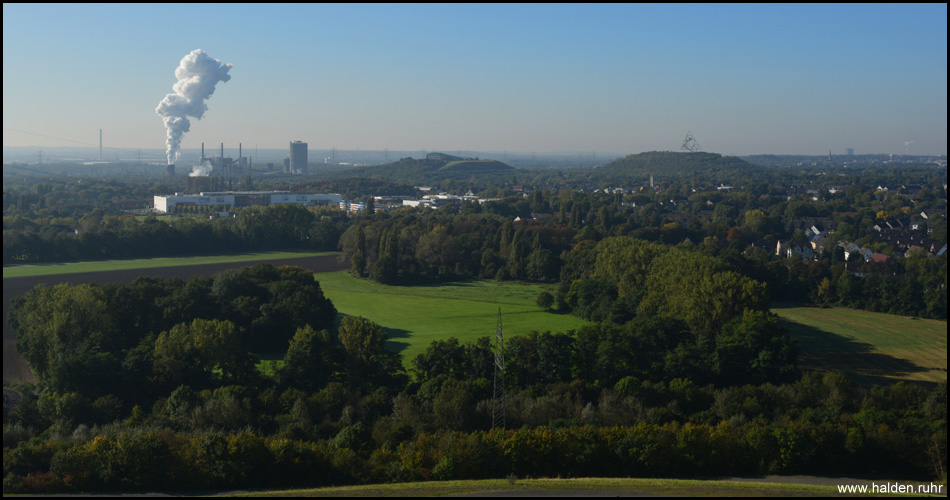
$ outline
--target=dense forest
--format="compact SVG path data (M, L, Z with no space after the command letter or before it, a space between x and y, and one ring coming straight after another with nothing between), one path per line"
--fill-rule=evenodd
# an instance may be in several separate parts
M687 294L681 299L709 315L652 297L649 286L641 301L651 310L623 323L602 322L571 332L535 332L506 342L506 430L492 428L492 344L487 337L473 344L437 340L405 370L398 354L385 350L386 331L365 318L345 317L335 324L335 311L310 273L300 268L261 265L188 281L142 278L129 285L60 285L35 289L14 304L10 322L19 333L18 347L34 369L40 385L23 388L23 400L4 420L4 492L102 491L178 487L199 489L322 485L405 480L564 475L664 476L785 473L845 474L868 470L924 478L940 474L932 466L946 460L946 383L930 389L904 384L871 389L855 386L838 374L800 374L796 367L796 347L762 304L753 309L737 307L752 297L735 296L731 306L712 290L674 292L682 278L672 273L656 292ZM580 260L571 262L581 275L614 274L622 290L636 289L637 272L609 270L623 261L610 246L623 245L622 252L656 253L654 261L687 268L723 266L710 257L691 258L655 244L631 240L606 242L584 270ZM276 371L257 370L256 353L284 352L283 363ZM751 280L739 287L760 295L765 288Z

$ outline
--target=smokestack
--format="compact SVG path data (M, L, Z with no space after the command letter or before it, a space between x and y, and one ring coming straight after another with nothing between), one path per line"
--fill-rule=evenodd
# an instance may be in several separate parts
M203 163L205 159L205 155L204 144L202 141L201 150L201 162Z
M99 132L99 161L102 161L102 129L100 129Z
M175 174L175 164L168 164L166 170L166 175L170 177L174 176Z
M233 67L230 63L222 65L220 61L209 57L203 50L198 49L182 58L179 66L175 71L175 75L178 80L173 87L174 93L166 95L156 109L156 113L161 116L167 132L166 149L168 164L172 165L180 153L180 146L183 134L190 130L189 116L200 120L207 109L205 102L213 93L217 82L230 80L229 70Z
M243 144L239 143L239 163L242 156L242 145Z
M220 157L222 158L223 161L224 156L224 152L223 143L221 143L220 149L221 153Z

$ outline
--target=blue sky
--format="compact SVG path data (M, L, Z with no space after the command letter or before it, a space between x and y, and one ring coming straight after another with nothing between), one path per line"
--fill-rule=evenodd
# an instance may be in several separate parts
M175 83L174 71L182 57L197 48L233 67L230 81L219 83L204 115L183 138L182 148L199 148L201 143L284 148L290 140L306 140L311 148L474 151L631 153L656 150L677 150L689 130L706 150L725 154L843 154L848 147L859 153L947 154L947 5L902 5L569 5L391 5L184 5L91 5L3 4L3 146L70 146L61 139L96 144L100 127L107 146L163 149L166 131L154 109Z

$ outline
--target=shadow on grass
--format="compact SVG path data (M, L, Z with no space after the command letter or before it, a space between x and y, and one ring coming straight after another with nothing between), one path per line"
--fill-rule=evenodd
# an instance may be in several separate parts
M395 353L401 353L409 347L409 343L389 340L385 344L385 348L389 351Z
M418 278L416 279L408 279L400 280L392 284L392 286L410 287L429 288L448 287L446 286L459 287L470 287L474 286L472 280L462 281L447 281L435 279L430 279Z
M393 339L405 339L410 337L411 331L402 329L387 327L382 325L378 325L387 333L387 340L385 344L386 349L392 352L399 353L409 347L409 343L400 341ZM336 317L335 328L338 331L342 323L343 318L349 316L353 316L338 312Z
M385 346L387 350L397 353L399 353L409 347L409 343L395 340L393 339L402 339L409 338L411 332L407 330L387 327L382 327L385 332L389 335Z
M804 369L827 370L839 370L858 384L892 384L898 379L904 379L914 383L918 381L907 379L910 375L931 370L905 359L874 351L873 345L855 340L838 334L800 323L784 318L780 318L780 324L788 329L791 337L797 341L799 348L799 367Z

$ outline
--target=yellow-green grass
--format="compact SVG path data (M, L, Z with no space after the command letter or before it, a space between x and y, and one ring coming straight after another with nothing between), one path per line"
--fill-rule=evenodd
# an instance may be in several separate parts
M549 492L558 496L611 496L641 494L671 496L840 496L837 484L854 484L866 486L871 492L871 481L827 478L792 478L770 477L735 480L595 478L559 479L518 479L511 481L503 479L456 481L440 481L386 484L254 492L239 494L237 496L300 496L304 497L343 496L380 496L384 497L470 495L493 494L497 496L521 495L528 496L545 496L537 493ZM875 481L877 485L885 484L885 480ZM900 481L902 485L919 484Z
M886 383L901 380L932 382L945 381L947 377L947 325L945 321L928 320L841 308L798 307L786 305L780 305L772 308L798 342L800 349L800 366L805 369L828 370L839 370L861 382Z
M38 264L11 266L3 268L3 278L51 275L139 269L238 262L251 261L263 259L286 259L330 255L335 252L262 252L227 255L201 256L189 257L165 257L141 259L134 259Z
M329 273L317 273L316 277L326 295L342 315L362 316L384 327L391 336L386 348L402 353L405 366L435 340L444 340L455 336L461 343L471 343L484 336L494 336L500 308L502 315L503 332L506 339L536 331L564 332L578 328L588 322L574 316L546 312L536 305L537 295L551 287L511 282L477 281L431 285L389 286L355 278L345 271Z

